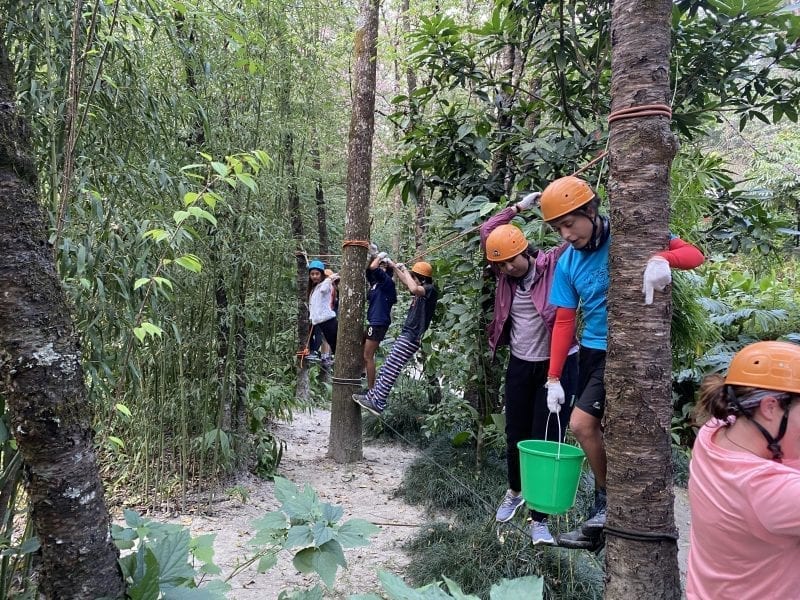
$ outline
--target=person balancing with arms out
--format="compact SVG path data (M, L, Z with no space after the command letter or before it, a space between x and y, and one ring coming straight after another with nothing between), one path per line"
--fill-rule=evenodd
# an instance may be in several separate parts
M521 440L540 439L563 442L572 405L567 404L562 412L560 403L548 404L545 386L549 363L551 333L554 325L556 309L548 300L556 264L568 246L566 242L549 250L539 250L529 245L522 231L510 222L516 215L528 210L538 201L541 194L537 192L525 196L521 201L491 217L480 228L481 243L496 279L493 319L487 328L489 343L494 355L498 347L508 344L510 351L505 378L505 422L508 489L496 513L496 522L509 522L524 502L521 492L520 455L517 444ZM561 383L567 397L572 397L577 377L577 342L574 338L561 377ZM554 540L547 525L547 514L532 510L530 534L533 544L553 544Z
M548 402L564 403L566 394L559 380L576 331L576 314L580 309L583 327L580 343L576 400L570 419L570 428L586 455L595 478L595 498L591 516L578 531L559 536L559 545L575 542L579 548L586 538L598 537L606 522L606 455L603 438L602 421L606 399L604 376L607 345L607 301L609 282L609 254L611 235L609 219L599 213L600 199L586 182L573 175L555 180L542 191L540 205L543 218L570 246L561 257L556 268L549 302L558 307L552 337L547 386ZM669 249L652 256L644 267L643 291L646 305L652 303L654 290L664 291L671 282L671 268L692 269L703 263L704 258L700 250L676 237L671 237Z
M389 259L388 266L394 270L398 278L412 294L412 301L401 332L380 369L374 386L365 394L353 394L352 398L356 403L377 416L384 411L391 389L403 368L409 362L421 345L421 338L430 325L437 304L438 294L433 282L431 265L425 261L417 262L409 271L404 264L396 264Z

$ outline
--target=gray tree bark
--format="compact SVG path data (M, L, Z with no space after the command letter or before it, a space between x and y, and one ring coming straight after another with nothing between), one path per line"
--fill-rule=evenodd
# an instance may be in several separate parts
M330 429L329 454L336 462L345 463L362 459L361 408L353 402L351 396L361 386L335 382L339 379L358 381L363 367L363 322L365 295L364 270L367 263L367 248L356 245L344 245L341 269L339 327L332 399L332 409ZM361 0L360 11L354 45L355 60L353 77L355 94L353 100L348 147L347 192L344 240L349 241L369 241L369 217L372 152L374 129L377 41L379 14L379 0Z
M26 485L34 525L41 544L41 589L47 598L93 600L100 597L122 598L126 588L117 562L118 552L110 537L110 523L94 450L90 410L87 400L78 340L74 332L67 302L47 240L43 216L37 201L35 167L31 159L27 125L17 111L13 69L7 54L6 40L0 38L0 225L0 392L5 396L15 438L24 460L27 474Z
M675 533L670 431L672 408L671 403L670 294L657 294L653 305L645 306L641 290L643 270L648 258L669 245L669 175L671 162L678 148L666 117L652 116L615 121L611 126L609 150L611 179L610 187L612 238L610 261L609 324L609 346L606 375L607 398L605 439L608 459L608 515L605 599L641 598L678 600L681 596L676 541L667 538ZM612 111L651 104L670 104L669 66L671 1L667 0L615 0L612 11ZM648 541L625 538L626 533L665 534Z

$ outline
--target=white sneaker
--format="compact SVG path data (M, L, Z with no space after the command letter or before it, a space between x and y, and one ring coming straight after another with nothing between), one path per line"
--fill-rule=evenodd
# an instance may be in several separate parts
M555 541L549 530L546 522L533 521L531 525L530 532L533 545L545 544L546 545L555 545Z

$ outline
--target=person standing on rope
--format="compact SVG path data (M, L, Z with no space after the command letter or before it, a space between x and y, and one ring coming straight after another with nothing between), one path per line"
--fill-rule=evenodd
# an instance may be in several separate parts
M510 352L505 379L505 428L507 448L508 489L496 513L497 522L509 522L524 503L521 493L520 459L517 442L530 439L545 439L562 442L571 411L571 403L562 407L558 402L549 405L545 386L549 364L551 335L555 320L556 308L547 302L557 262L568 246L566 242L547 251L538 250L529 245L522 231L510 222L516 215L531 208L539 200L540 192L527 195L519 202L488 219L480 228L481 243L496 279L493 321L487 327L489 344L494 354L499 346L510 345ZM571 350L563 368L560 381L567 397L573 396L577 378L577 341L573 339ZM555 544L547 524L547 514L531 510L532 521L530 532L533 544Z
M329 344L331 355L335 354L337 340L338 322L336 314L333 308L333 294L335 293L334 280L338 280L338 275L326 276L324 264L318 260L312 260L308 266L309 277L308 286L308 295L309 317L313 328L321 332L323 340ZM314 360L313 356L317 354L322 340L315 342L312 329L312 341L308 360ZM328 364L333 360L326 356Z
M784 342L766 341L747 345L733 357L725 378L715 374L703 380L696 412L699 421L711 418L699 429L690 464L689 495L691 523L686 592L687 600L716 598L759 599L765 598L786 599L800 597L800 571L797 567L800 548L800 396L800 345Z
M366 280L370 287L367 296L368 303L367 322L363 352L368 389L372 389L375 384L376 371L375 358L379 345L384 338L391 323L391 313L392 307L397 301L396 287L393 278L394 271L391 265L391 260L386 252L375 252L366 271Z
M384 410L391 390L399 374L421 346L421 338L430 325L437 304L438 294L433 282L431 265L423 261L415 263L410 271L402 264L396 264L390 260L389 265L412 294L413 298L401 332L381 368L374 386L365 394L353 394L352 397L355 402L376 416L380 415Z
M570 427L586 455L595 477L595 498L590 517L576 534L595 538L601 533L606 521L606 455L603 438L602 425L605 403L604 375L607 345L607 299L609 280L610 225L608 218L599 214L600 199L586 182L572 175L552 181L543 192L540 204L543 218L570 246L561 257L556 269L549 302L558 307L552 337L547 386L548 403L565 403L565 394L560 379L576 330L576 313L580 307L583 327L580 343L576 401L570 419ZM664 291L671 282L671 268L692 269L703 263L704 258L699 249L673 236L669 243L669 250L658 253L649 260L644 269L643 291L646 305L652 303L654 290Z

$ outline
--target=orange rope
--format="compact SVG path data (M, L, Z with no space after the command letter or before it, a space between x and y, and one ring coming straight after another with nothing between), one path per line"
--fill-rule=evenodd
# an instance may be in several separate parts
M624 119L651 116L664 116L671 119L672 115L671 107L665 104L651 104L647 105L636 106L618 110L611 113L608 118L608 124Z
M575 176L583 172L604 158L608 153L606 150L603 150L598 156L593 159L583 167L579 169L572 173L572 176Z
M345 248L349 246L354 246L366 248L369 248L370 244L369 240L344 240L342 243L342 247Z

